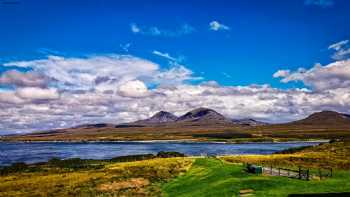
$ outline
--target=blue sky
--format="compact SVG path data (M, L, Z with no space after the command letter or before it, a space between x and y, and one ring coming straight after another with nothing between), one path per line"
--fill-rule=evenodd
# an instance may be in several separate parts
M125 53L120 46L130 43L128 53L158 62L165 67L167 62L151 53L156 50L176 57L180 56L184 57L183 63L197 74L209 80L215 80L224 85L245 85L254 83L259 84L267 83L277 87L293 87L297 84L284 84L271 77L275 71L282 68L295 69L302 66L307 68L312 67L314 63L326 64L330 62L330 52L326 48L331 44L349 37L350 28L349 1L334 0L332 5L323 7L315 4L309 5L303 0L297 1L231 1L204 1L198 2L178 1L174 2L154 1L50 1L20 1L16 4L0 4L0 25L4 28L0 33L0 57L2 62L17 60L34 59L45 56L45 51L66 56L75 56L91 54L118 53ZM178 36L158 36L134 34L130 30L131 22L144 27L157 27L165 30L174 31L186 23L194 29L192 33ZM214 31L209 30L210 21L217 21L228 26L230 30Z
M88 123L121 123L146 118L158 111L165 110L179 115L197 107L210 107L230 118L250 118L270 122L285 122L302 118L315 111L328 110L350 113L350 13L350 0L297 0L181 1L80 1L0 0L0 108L0 133L24 132L68 127Z

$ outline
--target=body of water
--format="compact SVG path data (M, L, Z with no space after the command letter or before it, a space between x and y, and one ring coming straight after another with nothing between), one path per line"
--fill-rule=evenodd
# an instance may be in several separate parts
M274 143L257 143L235 144L222 143L198 142L91 142L87 143L69 142L34 142L30 143L20 142L0 142L0 166L7 165L17 162L34 163L47 161L51 158L56 157L63 159L70 158L95 159L108 159L119 156L141 154L146 154L150 153L155 154L161 151L175 151L194 156L203 155L220 155L243 154L269 154L286 149L294 147L306 146L319 144L319 142L296 142Z

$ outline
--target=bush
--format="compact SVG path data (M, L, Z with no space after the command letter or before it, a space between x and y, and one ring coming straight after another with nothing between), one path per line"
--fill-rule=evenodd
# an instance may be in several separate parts
M297 147L291 148L284 150L273 153L275 154L291 154L299 152L308 148L312 147L314 146L300 146L302 147Z
M94 165L88 160L83 160L79 158L74 158L70 159L62 160L58 158L53 158L48 161L48 165L51 167L56 167L70 169L76 169L74 170L81 169L88 169L86 168L93 169L99 169L103 167L105 165L100 164L98 165Z
M2 168L0 168L0 175L5 175L10 173L14 173L28 171L34 171L36 170L32 167L31 167L25 163L23 162L17 162L19 163L15 163L10 166L6 166Z
M186 155L182 153L176 152L166 152L162 151L158 153L157 156L159 158L164 158L179 157L185 157Z
M115 162L124 162L139 161L143 160L152 159L156 157L152 154L141 154L139 155L135 155L121 156L110 159L110 161Z

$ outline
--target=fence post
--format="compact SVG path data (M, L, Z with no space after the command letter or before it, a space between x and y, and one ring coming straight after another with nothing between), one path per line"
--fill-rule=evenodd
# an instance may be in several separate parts
M333 175L333 171L331 167L330 169L330 177L334 176Z
M278 168L278 176L280 176L280 168Z
M301 168L299 167L298 173L299 177L297 178L301 179Z
M270 174L273 175L272 166L271 164L270 169Z
M307 179L309 182L309 169L307 169Z
M320 180L322 179L321 169L320 168L318 169Z
M289 169L287 169L288 177L290 176L290 173Z

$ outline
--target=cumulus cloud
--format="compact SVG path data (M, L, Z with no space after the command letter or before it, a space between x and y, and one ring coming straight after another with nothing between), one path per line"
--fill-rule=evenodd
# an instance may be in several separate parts
M33 72L25 72L25 73L17 71L18 70L11 70L4 72L0 77L0 85L13 85L21 87L24 86L46 87L48 80L43 76Z
M15 104L35 103L39 101L40 102L49 102L50 100L54 100L59 99L59 92L54 88L50 88L30 87L20 87L22 88L18 88L14 91L10 91L0 92L0 103Z
M333 0L305 0L304 4L306 5L310 5L322 7L324 8L333 6L334 3Z
M47 87L33 86L18 86L12 90L0 91L0 130L8 132L44 130L58 128L65 128L88 123L121 123L149 117L156 112L165 109L178 115L198 107L210 107L231 118L244 118L249 117L271 122L282 122L299 119L313 112L323 110L334 110L350 114L350 93L349 88L350 82L350 60L339 61L323 66L318 64L309 69L300 69L296 71L284 70L277 71L273 76L282 78L282 82L301 81L311 89L282 89L274 88L269 85L229 86L223 86L214 81L204 81L201 77L196 77L192 71L184 66L175 64L166 69L155 63L132 56L106 55L98 56L69 58L53 56L39 60L11 62L4 64L29 68L35 72L51 80ZM190 80L201 80L197 83L185 83Z
M10 62L3 65L8 66L13 66L30 68L34 70L35 72L40 73L50 78L61 88L72 90L72 89L79 90L85 90L96 89L101 91L110 90L114 90L121 83L139 78L152 76L152 75L156 74L159 69L159 65L149 61L135 57L126 55L109 55L105 56L94 56L83 58L68 58L57 56L50 56L46 59L42 59L29 61Z
M224 30L228 30L231 28L227 26L218 22L219 21L213 21L209 23L209 26L210 30L217 31Z
M52 100L57 99L59 98L59 94L57 90L52 88L47 89L35 87L26 87L24 88L20 88L16 90L16 95L21 98L23 99L38 100Z
M118 94L122 96L128 97L132 97L136 98L140 97L144 97L148 95L148 90L146 86L143 82L138 80L133 80L135 81L129 81L124 84L121 85L118 90Z
M301 68L294 72L290 72L289 70L280 70L276 72L273 76L277 78L280 77L282 78L281 82L286 83L293 81L299 81L303 82L307 86L311 87L318 91L334 89L339 88L345 88L350 87L350 60L345 60L343 61L337 61L325 66L318 64L308 70Z
M197 77L193 76L194 73L189 69L181 65L175 64L175 66L168 70L164 70L163 72L159 72L158 74L154 75L154 79L157 83L165 85L173 84L177 84L182 83L182 82L192 80L190 81L200 80L204 79L201 77Z
M328 47L328 49L334 50L335 52L332 56L333 59L338 60L346 59L350 57L350 49L348 45L349 41L350 40L344 40L333 44Z
M151 26L149 27L145 26L141 27L135 23L131 23L130 25L130 29L134 34L138 34L154 36L172 37L176 37L185 35L193 33L195 30L195 28L188 24L185 24L181 25L175 29L163 29L155 26Z
M290 70L279 70L273 74L273 77L276 78L282 77L282 78L286 77L290 75ZM283 80L281 81L286 82L287 82L289 81Z

